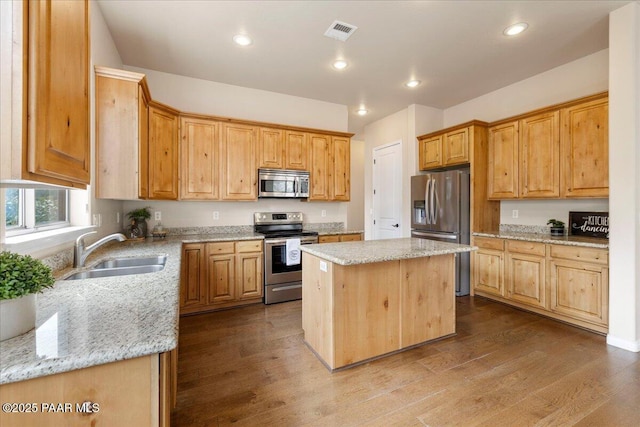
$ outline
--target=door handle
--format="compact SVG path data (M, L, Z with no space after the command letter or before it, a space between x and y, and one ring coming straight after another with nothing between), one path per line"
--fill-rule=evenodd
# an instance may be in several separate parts
M392 227L398 228L399 226L399 224L393 224Z

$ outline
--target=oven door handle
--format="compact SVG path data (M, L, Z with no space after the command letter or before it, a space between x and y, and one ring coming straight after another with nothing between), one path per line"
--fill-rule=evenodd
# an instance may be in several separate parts
M285 239L287 238L279 239L265 239L265 245L274 245L285 244L287 240L293 239L296 237L291 237L293 238ZM300 244L302 245L313 244L318 243L318 242L317 238L309 239L305 239L301 238L300 240Z

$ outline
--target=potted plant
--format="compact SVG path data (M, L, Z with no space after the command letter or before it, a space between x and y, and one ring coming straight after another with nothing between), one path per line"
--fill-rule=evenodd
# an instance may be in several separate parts
M14 337L33 329L35 325L36 315L35 294L40 292L44 289L52 287L55 281L50 269L39 260L26 255L3 251L0 255L0 341Z
M547 225L551 225L550 232L551 236L563 236L565 231L565 223L561 221L554 219L550 219L547 223Z
M147 224L146 220L151 219L151 213L148 206L142 208L134 209L127 213L127 215L130 220L130 225L127 230L127 237L144 239L147 235Z

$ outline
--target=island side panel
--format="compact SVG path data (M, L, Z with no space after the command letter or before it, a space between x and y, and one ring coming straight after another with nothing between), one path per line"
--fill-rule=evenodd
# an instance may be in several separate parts
M331 368L337 368L395 351L399 349L400 271L400 261L391 261L347 266L334 265L333 287L334 295L335 365Z
M302 325L304 333L304 340L330 368L334 368L333 291L333 283L332 279L334 266L331 262L322 260L315 256L303 251L302 256L303 269L302 288ZM326 266L326 271L321 270L321 263Z
M401 336L400 347L404 348L455 333L455 269L454 254L403 260L401 264L401 275L402 279L400 332Z

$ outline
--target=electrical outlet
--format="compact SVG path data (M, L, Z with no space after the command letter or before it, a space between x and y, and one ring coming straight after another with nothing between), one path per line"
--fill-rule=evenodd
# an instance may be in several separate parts
M326 210L322 210L321 213L321 217L326 217Z
M92 215L92 221L94 226L101 227L101 214L97 213Z
M320 261L320 265L319 263L320 269L321 271L326 272L328 271L327 264L325 261Z
M116 223L119 224L120 222L120 212L116 212Z
M512 218L518 218L519 216L519 211L515 209L513 210L512 211Z
M219 211L213 211L213 220L219 220Z
M162 219L161 211L155 211L154 215L154 219L157 221L161 221Z

